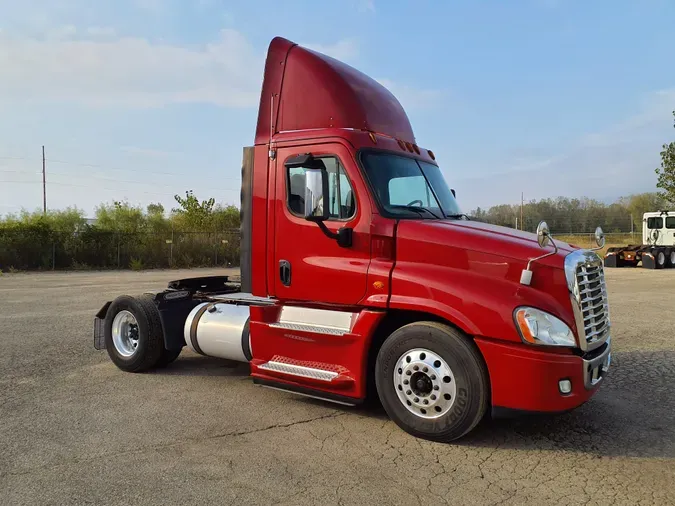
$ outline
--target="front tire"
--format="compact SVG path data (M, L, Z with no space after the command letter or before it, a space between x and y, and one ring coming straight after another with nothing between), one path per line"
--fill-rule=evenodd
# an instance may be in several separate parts
M417 322L400 328L391 334L381 347L376 361L375 374L377 390L384 409L396 424L411 435L438 442L448 442L462 437L474 428L484 416L489 403L489 381L486 367L480 354L473 342L462 333L446 325L434 322Z
M142 372L157 366L165 351L161 321L156 307L151 298L144 296L137 298L124 295L114 300L108 309L105 320L105 343L108 354L113 363L119 368L128 372Z

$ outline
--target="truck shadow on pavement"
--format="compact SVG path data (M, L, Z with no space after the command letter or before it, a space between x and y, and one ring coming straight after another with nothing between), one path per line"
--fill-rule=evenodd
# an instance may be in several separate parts
M212 376L235 377L245 377L249 375L249 365L246 363L237 362L218 358L208 357L192 354L181 354L177 360L163 369L158 369L150 372L149 374L183 376Z
M553 415L527 415L515 418L491 420L489 416L471 433L453 444L471 447L499 448L520 450L571 451L590 454L598 458L611 457L675 458L675 364L675 351L646 352L634 351L613 354L612 368L608 377L594 397L582 406L568 413ZM345 412L352 412L384 420L387 416L381 405L350 409L343 408Z
M600 389L586 404L568 413L553 415L525 415L517 418L492 420L488 417L471 433L453 444L475 447L500 448L523 450L576 451L600 457L640 457L675 458L675 357L675 351L635 351L614 353L611 371ZM156 371L152 374L167 375L245 377L249 374L249 365L191 354L186 354L164 369ZM340 411L387 421L387 414L377 400L353 409L313 399L297 397L297 402L333 407Z
M473 446L498 447L527 450L534 449L549 449L575 451L593 454L599 457L650 457L675 458L675 355L675 351L646 352L634 351L613 354L612 367L606 380L594 397L574 411L558 415L536 415L511 419L487 420L460 443Z

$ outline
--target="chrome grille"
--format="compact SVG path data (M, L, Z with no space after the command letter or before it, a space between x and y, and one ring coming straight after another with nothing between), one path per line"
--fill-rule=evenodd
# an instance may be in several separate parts
M565 261L565 269L573 310L574 310L580 348L584 350L591 350L600 346L609 338L610 330L609 309L603 268L601 259L594 252L578 250L569 254Z

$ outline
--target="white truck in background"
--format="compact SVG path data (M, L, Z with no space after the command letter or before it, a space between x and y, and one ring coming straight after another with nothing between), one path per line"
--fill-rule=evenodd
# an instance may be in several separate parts
M642 245L632 245L609 248L604 258L604 267L635 267L641 262L643 268L653 269L670 268L675 267L675 211L656 211L643 213Z

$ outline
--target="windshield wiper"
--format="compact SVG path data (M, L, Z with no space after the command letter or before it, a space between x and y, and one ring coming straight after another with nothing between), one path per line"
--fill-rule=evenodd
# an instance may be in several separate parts
M422 212L425 212L431 215L435 218L437 219L441 219L438 215L426 207L418 206L397 205L392 207L395 207L402 208L418 212L418 213L422 214Z
M446 217L455 219L466 218L466 220L470 220L470 217L467 215L463 213L458 213L460 214L451 214L446 216Z

